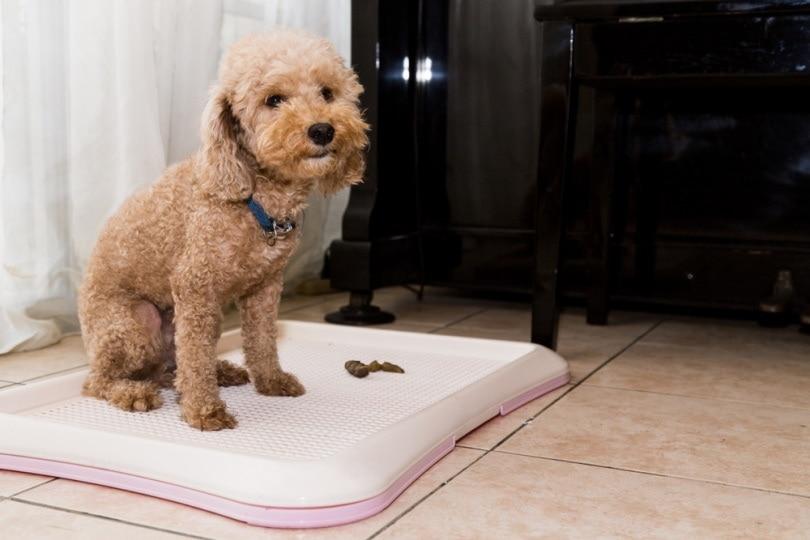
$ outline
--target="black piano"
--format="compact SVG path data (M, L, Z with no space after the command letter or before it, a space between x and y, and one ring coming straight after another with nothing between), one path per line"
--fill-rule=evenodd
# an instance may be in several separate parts
M392 320L373 306L373 289L394 284L430 284L511 297L533 304L533 340L554 347L558 309L563 302L586 304L590 323L607 324L610 306L753 317L780 270L789 270L797 290L810 295L810 111L806 87L810 81L810 2L626 1L574 1L545 4L513 0L410 0L399 2L356 0L352 4L352 60L365 87L364 103L373 129L365 183L353 188L343 222L343 237L330 247L328 270L334 287L352 291L350 305L326 317L334 323L371 324Z

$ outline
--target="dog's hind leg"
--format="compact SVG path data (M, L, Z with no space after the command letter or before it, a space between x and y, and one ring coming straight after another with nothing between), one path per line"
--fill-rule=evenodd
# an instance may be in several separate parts
M223 359L217 359L217 381L219 386L234 386L243 385L249 382L249 376L248 372L245 368L232 363Z
M82 324L85 342L90 356L91 370L83 388L83 394L106 400L116 407L129 411L146 411L160 407L162 402L157 381L163 373L163 341L161 333L161 317L156 307L151 303L141 300L134 300L123 295L101 297L97 295L82 304Z

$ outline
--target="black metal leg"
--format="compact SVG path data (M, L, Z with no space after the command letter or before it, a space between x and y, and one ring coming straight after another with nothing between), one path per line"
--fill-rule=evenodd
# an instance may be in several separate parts
M591 183L589 191L590 203L591 238L590 263L590 285L587 304L587 323L602 325L607 324L612 273L615 263L613 240L614 229L613 217L616 192L615 179L615 161L617 125L616 99L612 92L596 91L594 95L594 103L593 118L594 126L591 150Z
M394 316L372 305L373 290L381 280L372 272L373 260L372 214L378 187L378 122L380 110L379 101L379 78L380 0L355 0L351 3L352 35L352 58L354 66L365 89L361 104L366 111L366 119L372 127L369 136L371 150L367 155L367 164L364 182L352 187L348 206L343 216L343 239L334 241L330 249L330 270L332 287L351 291L349 304L325 316L326 321L337 324L352 325L368 325L388 323L394 320Z
M564 199L565 183L570 167L576 119L576 90L572 84L572 54L571 46L574 29L570 23L559 21L543 23L542 59L540 98L540 132L537 194L534 290L532 309L532 341L550 348L556 349L559 309L558 281L561 249L564 230Z
M380 308L371 304L373 297L373 291L352 291L350 294L350 300L348 305L341 307L338 311L327 314L324 318L327 322L344 325L364 326L382 324L393 322L396 318L393 314L380 310Z

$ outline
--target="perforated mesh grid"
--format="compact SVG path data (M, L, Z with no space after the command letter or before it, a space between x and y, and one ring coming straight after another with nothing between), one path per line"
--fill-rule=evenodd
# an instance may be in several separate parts
M328 457L456 392L489 374L504 364L503 360L454 355L452 351L417 354L406 350L353 345L286 340L279 343L280 358L285 369L297 375L307 389L307 393L299 398L268 397L257 394L251 385L221 389L222 397L239 422L237 429L214 432L202 432L190 428L181 421L175 394L170 390L163 391L164 405L160 409L144 413L123 412L97 399L77 398L34 413L52 421L180 443L280 459L308 460ZM391 361L405 368L406 374L376 372L363 379L354 378L345 371L343 364L347 359ZM240 353L229 355L230 360L240 361Z

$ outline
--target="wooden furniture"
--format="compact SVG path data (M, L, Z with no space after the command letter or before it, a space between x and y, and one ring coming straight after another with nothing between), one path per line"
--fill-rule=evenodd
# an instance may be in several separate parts
M537 236L532 341L555 347L560 293L559 283L566 189L570 180L576 132L584 128L592 134L586 153L590 161L590 284L587 302L589 323L606 324L617 247L623 233L625 187L617 182L618 148L627 143L626 108L639 103L639 96L667 97L671 106L673 96L723 112L736 103L735 111L757 110L758 101L772 102L781 96L801 114L804 110L792 88L810 85L810 1L741 2L731 1L572 1L536 7L535 16L542 26L543 38L542 50L539 182L541 195L537 200ZM656 211L649 194L641 194L637 203L636 232L636 272L650 280L655 262L654 246ZM756 140L739 149L739 159L760 154ZM587 90L592 112L583 122L579 113ZM753 174L766 174L767 168L760 163ZM624 168L621 177L623 181L634 173ZM645 182L646 189L656 190L655 182ZM791 149L795 156L803 156L802 149ZM739 103L741 95L751 101ZM805 120L803 132L809 127Z

